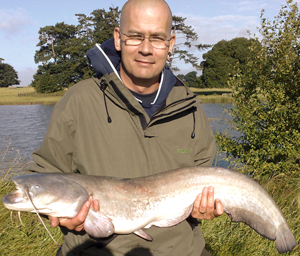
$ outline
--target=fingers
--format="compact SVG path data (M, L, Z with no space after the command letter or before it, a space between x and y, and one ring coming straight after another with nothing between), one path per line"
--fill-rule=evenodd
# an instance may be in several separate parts
M218 199L214 200L214 189L211 185L210 187L204 187L201 194L198 195L194 203L194 207L192 211L191 216L198 219L203 219L208 220L215 217L222 215L224 210L223 211L223 206L220 200Z
M95 201L91 201L91 209L92 207L95 211L99 211L100 209L99 205L99 201L97 200L93 200Z
M203 214L207 213L207 209L208 191L207 187L204 187L202 191L201 198L200 206L199 211L202 215Z
M83 230L84 226L84 222L90 208L91 204L90 200L89 202L88 200L83 206L76 216L73 218L59 218L59 222L60 226L63 226L69 229L70 230L80 231Z
M216 199L215 201L215 205L214 216L216 217L222 215L224 212L223 206L221 201L220 199Z
M214 200L214 188L210 186L211 187L208 187L207 191L206 195L207 194L206 198L205 197L202 199L206 199L206 219L207 218L211 219L210 218L214 217L214 205L215 207Z
M50 222L50 223L54 228L58 226L59 224L59 219L60 218L56 217L49 216L48 218Z
M94 210L99 211L100 209L98 200L93 200L92 196L90 196L88 201L85 202L81 209L78 213L74 218L63 218L53 217L49 216L49 219L50 223L53 227L57 227L58 225L63 226L69 229L70 230L80 231L84 229L84 224L85 220L91 206Z

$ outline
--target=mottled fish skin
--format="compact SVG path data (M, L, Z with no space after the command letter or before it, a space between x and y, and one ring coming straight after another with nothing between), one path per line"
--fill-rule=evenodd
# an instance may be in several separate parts
M141 228L148 228L153 225L160 227L169 227L177 224L184 220L190 215L195 198L205 186L214 186L215 197L221 200L225 211L234 222L244 222L263 236L271 240L276 240L276 248L281 253L291 251L297 244L294 236L290 230L282 212L270 195L257 183L241 173L228 169L216 167L189 167L170 171L145 177L130 179L120 179L111 177L95 176L89 176L77 174L53 173L39 173L24 175L13 178L18 190L6 195L2 200L6 208L13 210L36 212L23 194L24 189L28 188L32 196L33 201L39 212L50 216L69 217L74 217L88 197L92 194L94 199L98 199L102 212L90 211L85 222L85 229L88 234L97 237L107 237L114 233L119 234L125 234L134 233L148 240L153 240Z

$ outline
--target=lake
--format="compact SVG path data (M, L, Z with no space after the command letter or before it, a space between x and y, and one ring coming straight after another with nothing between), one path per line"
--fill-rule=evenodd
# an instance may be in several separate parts
M7 164L14 160L17 166L25 162L26 163L31 160L32 152L40 146L47 129L53 107L53 105L0 105L0 169L7 168ZM228 128L228 123L229 117L223 110L232 106L229 104L203 104L202 106L209 119L213 131L222 132Z

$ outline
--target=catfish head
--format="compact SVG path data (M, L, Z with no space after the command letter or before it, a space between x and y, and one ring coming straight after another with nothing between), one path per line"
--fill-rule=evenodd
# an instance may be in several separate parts
M75 217L81 208L85 201L87 201L89 196L87 192L80 184L68 177L68 175L57 173L46 174L42 173L35 173L31 174L17 176L12 179L18 189L4 196L2 200L5 207L11 210L33 212L38 212L47 215L57 217L68 217L70 218Z

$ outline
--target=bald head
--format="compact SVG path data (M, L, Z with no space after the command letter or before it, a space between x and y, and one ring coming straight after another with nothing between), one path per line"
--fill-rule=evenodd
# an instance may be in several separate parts
M168 52L172 52L175 42L175 34L171 35L172 18L172 14L168 5L164 0L129 0L123 7L121 13L120 27L115 28L114 33L114 37L115 49L121 53L121 58L120 75L122 80L126 87L133 91L143 94L148 94L153 92L158 89L160 81L161 73L166 63L168 56ZM132 44L131 41L138 41L137 44ZM164 43L159 46L157 48L157 43Z
M165 15L167 24L166 25L169 29L169 33L171 32L172 26L172 13L167 3L163 0L128 0L124 5L121 11L120 27L121 31L122 29L128 22L128 18L130 17L130 13L132 13L137 10L141 10L145 12L145 14L151 12L151 10L155 12L155 10L158 10Z

